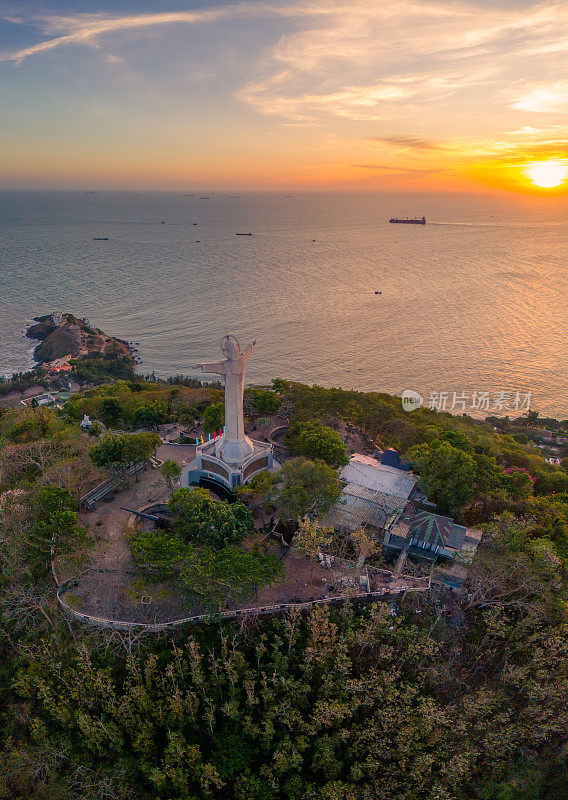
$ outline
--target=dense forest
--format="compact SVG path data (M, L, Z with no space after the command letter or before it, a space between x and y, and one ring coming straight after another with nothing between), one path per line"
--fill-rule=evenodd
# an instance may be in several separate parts
M568 560L568 472L547 463L533 441L539 420L526 418L497 431L494 424L422 409L411 414L401 411L400 400L383 394L347 392L274 380L273 387L292 423L289 444L303 457L324 457L341 464L333 438L326 433L330 448L323 450L317 427L351 426L376 447L395 447L413 463L430 497L461 520L484 527L484 537L462 594L441 591L407 597L397 605L349 603L275 617L180 628L165 635L88 628L60 613L49 563L54 542L80 564L88 557L90 532L79 523L77 495L105 472L90 456L98 432L81 433L78 423L85 413L116 429L133 430L173 420L191 425L221 398L218 389L137 381L113 383L76 394L60 409L33 408L0 411L0 797L60 800L129 798L175 800L218 798L245 800L462 800L557 800L568 792L568 617L566 572ZM250 413L266 413L270 403L266 394L247 394Z

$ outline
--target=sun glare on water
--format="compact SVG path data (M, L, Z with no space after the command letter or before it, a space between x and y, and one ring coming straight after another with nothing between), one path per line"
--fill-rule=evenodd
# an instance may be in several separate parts
M560 185L565 182L568 176L568 164L561 161L541 161L527 164L523 171L525 175L534 185L544 188L552 188Z

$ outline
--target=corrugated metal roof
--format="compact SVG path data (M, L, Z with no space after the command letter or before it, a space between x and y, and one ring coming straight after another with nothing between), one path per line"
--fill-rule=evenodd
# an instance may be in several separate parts
M384 528L404 508L405 502L398 498L373 491L365 487L354 484L348 484L343 490L339 500L330 511L327 517L328 524L338 528L356 529L363 524L373 525L378 528Z
M397 497L406 501L410 496L415 486L417 478L392 467L382 464L374 458L360 454L353 454L350 459L349 464L343 468L340 474L341 479L350 484L356 484L386 495Z

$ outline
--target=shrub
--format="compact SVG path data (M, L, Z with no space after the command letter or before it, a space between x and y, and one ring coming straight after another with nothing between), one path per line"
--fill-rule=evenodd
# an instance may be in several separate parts
M335 468L348 464L348 459L346 446L337 432L330 428L314 422L299 422L290 428L287 438L287 442L292 453L311 459L318 459Z
M240 502L232 504L212 498L207 490L201 488L191 489L183 488L173 494L168 503L174 527L185 542L202 545L219 546L238 543L254 530L253 518L249 510Z

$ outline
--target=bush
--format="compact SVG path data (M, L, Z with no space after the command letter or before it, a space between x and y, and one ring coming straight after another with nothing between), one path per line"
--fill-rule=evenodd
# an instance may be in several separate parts
M207 490L201 488L191 489L183 488L173 494L168 504L172 517L174 528L185 542L218 547L228 544L236 544L255 530L251 513L241 502L231 504L212 498Z
M290 428L286 441L292 453L312 460L318 459L335 468L348 464L348 459L346 447L338 433L330 428L314 422L299 422Z

